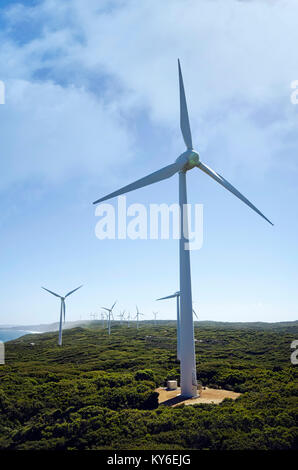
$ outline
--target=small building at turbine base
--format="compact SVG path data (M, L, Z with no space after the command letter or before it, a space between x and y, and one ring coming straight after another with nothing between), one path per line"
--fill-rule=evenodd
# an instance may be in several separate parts
M177 381L175 380L168 380L167 383L167 389L170 390L176 390L177 388Z

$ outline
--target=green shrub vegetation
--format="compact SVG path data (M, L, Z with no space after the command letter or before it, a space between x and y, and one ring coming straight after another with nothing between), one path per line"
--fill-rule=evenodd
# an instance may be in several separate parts
M0 448L22 450L63 449L67 450L82 449L187 449L240 450L249 449L272 450L298 448L297 428L298 400L297 367L290 363L290 343L298 337L298 325L233 324L196 323L197 380L203 385L227 389L242 393L237 400L226 399L220 405L204 404L171 408L158 405L158 395L154 388L166 385L166 380L174 378L179 380L179 364L176 359L176 330L173 322L159 322L157 327L145 322L138 330L114 324L110 338L97 321L89 325L64 331L62 349L57 346L57 332L38 335L28 335L6 344L6 364L0 367Z

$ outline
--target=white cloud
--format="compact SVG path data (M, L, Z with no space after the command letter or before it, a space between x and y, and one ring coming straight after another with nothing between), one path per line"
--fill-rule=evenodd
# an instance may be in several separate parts
M21 80L14 80L8 82L7 107L5 114L5 120L2 124L1 129L3 149L1 162L2 174L6 174L6 183L28 178L33 175L42 176L53 182L62 182L66 175L70 177L78 175L91 174L96 170L97 174L101 174L103 163L107 170L113 165L119 154L119 148L123 150L127 158L131 153L131 142L125 127L120 121L119 116L115 115L112 110L82 88L77 88L72 86L62 87L49 82L43 83L37 83Z
M5 123L1 130L1 140L5 158L4 167L8 182L40 173L52 180L58 180L64 175L100 172L100 163L107 165L118 157L121 149L121 162L133 157L133 144L137 137L133 123L134 112L142 110L150 115L153 124L167 128L175 143L181 141L178 128L177 55L182 61L194 136L207 160L219 164L223 161L231 167L238 165L245 170L248 166L260 164L264 173L280 155L281 149L285 143L292 149L291 159L298 143L296 135L292 131L297 124L297 111L290 103L290 82L298 77L298 68L295 47L298 37L297 25L298 3L292 0L240 2L236 0L186 0L169 0L160 2L129 0L121 2L106 2L75 0L64 2L57 0L45 0L36 7L16 6L6 12L8 28L1 38L0 57L2 72L7 80L8 99L3 116ZM28 38L24 43L14 40L21 25L28 30Z

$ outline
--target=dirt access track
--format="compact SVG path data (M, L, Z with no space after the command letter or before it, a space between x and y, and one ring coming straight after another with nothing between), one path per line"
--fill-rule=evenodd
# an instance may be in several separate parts
M159 393L158 403L166 406L170 406L174 407L182 404L189 405L200 404L204 403L211 404L218 404L226 398L234 399L238 398L242 394L222 389L213 389L205 387L199 390L200 396L195 398L186 399L180 396L181 391L179 387L175 390L169 390L165 388L157 388L155 391Z

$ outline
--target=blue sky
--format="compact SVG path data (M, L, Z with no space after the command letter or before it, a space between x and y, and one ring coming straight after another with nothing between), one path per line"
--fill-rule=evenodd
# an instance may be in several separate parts
M1 289L0 323L43 323L57 320L59 308L55 298L40 290L41 284L62 294L83 283L85 287L68 300L67 313L68 320L84 318L117 300L119 308L134 312L136 302L147 319L153 318L152 311L158 309L160 319L175 318L175 301L157 304L154 299L178 290L178 243L174 240L97 240L94 232L97 221L92 201L175 160L184 150L179 124L177 56L181 58L194 143L203 161L222 174L276 224L273 228L207 176L195 170L187 174L189 202L204 204L204 246L191 254L194 305L202 320L241 321L280 321L297 319L297 233L298 229L297 204L298 107L290 102L291 82L298 79L298 65L296 52L298 3L293 0L264 1L208 0L120 1L45 0L24 2L2 1L0 13L0 79L6 83L6 104L0 106L1 177L0 181ZM129 194L126 203L175 203L178 196L178 177Z

